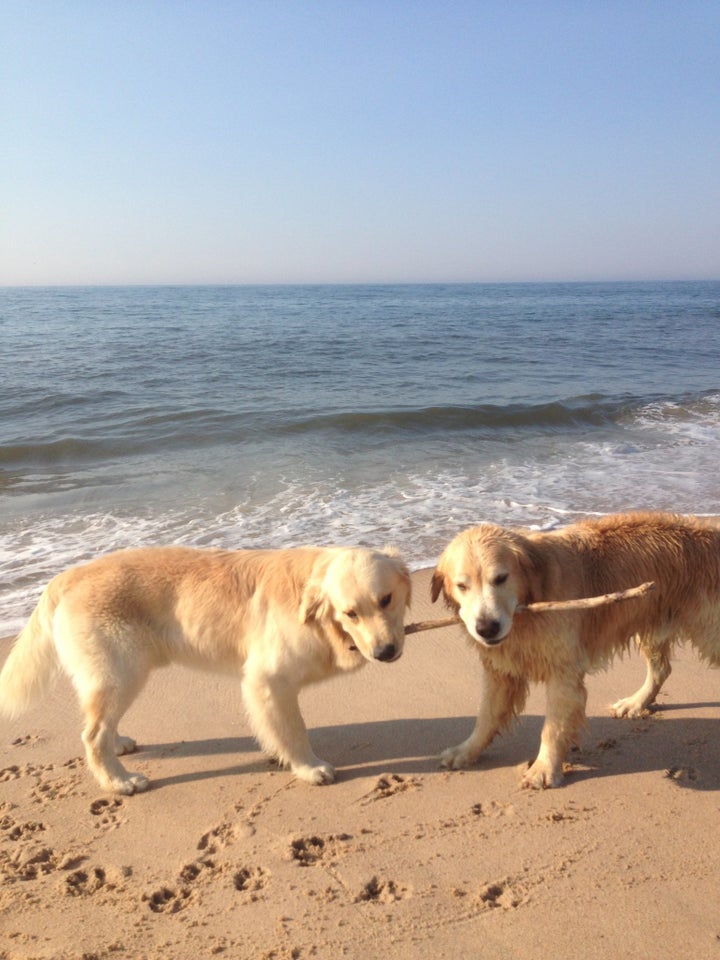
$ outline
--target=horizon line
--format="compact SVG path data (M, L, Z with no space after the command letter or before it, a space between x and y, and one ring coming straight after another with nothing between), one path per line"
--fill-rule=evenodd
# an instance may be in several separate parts
M0 289L100 288L197 287L334 287L369 286L491 286L514 285L570 285L694 283L720 283L720 277L703 277L645 278L576 279L450 280L347 280L225 281L101 281L93 282L71 281L13 283L0 282Z

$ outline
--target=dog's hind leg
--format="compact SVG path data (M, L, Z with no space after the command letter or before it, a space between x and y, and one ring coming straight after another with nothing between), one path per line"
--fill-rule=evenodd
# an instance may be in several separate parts
M523 709L528 691L527 684L522 678L500 673L483 664L482 677L482 695L477 719L473 731L467 739L459 744L443 751L441 755L441 765L449 769L460 769L474 763L500 730L508 726Z
M569 672L551 677L547 683L547 704L545 721L542 732L540 749L537 757L522 778L522 786L534 788L554 787L560 785L563 779L563 763L568 747L576 741L579 732L585 720L585 710L587 694L582 673Z
M138 682L131 687L120 688L111 686L100 687L79 693L86 723L82 736L85 747L88 766L102 787L111 792L129 795L146 790L150 783L143 774L128 772L117 758L119 754L134 751L135 743L129 738L120 736L117 731L118 722L142 686L142 682Z
M116 757L133 751L137 748L133 740L118 734L118 723L143 686L152 664L143 655L144 644L138 641L130 627L106 622L65 605L58 608L55 620L55 642L60 661L76 689L85 720L82 737L85 748L88 767L103 788L109 791L128 795L148 789L148 779L141 774L129 773Z
M658 643L653 635L639 637L639 648L646 661L646 676L643 684L633 695L619 700L611 707L611 711L615 717L637 717L642 715L655 700L662 686L669 676L672 670L669 654L670 641L666 640Z
M325 784L334 782L335 772L332 766L315 755L311 747L298 702L298 689L283 678L248 670L242 684L243 695L248 717L254 733L263 750L291 769L298 778L313 784Z

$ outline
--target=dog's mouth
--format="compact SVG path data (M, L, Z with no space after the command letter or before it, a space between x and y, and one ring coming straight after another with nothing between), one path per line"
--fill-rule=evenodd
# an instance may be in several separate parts
M357 644L353 637L344 628L338 621L333 620L333 624L337 633L341 639L343 646L348 653L353 653L371 662L377 661L387 663L393 662L401 657L403 650L403 645L390 641L386 643L378 648L373 648L369 653L365 653Z
M477 635L476 639L479 644L489 649L497 648L505 641L505 636L491 639L478 636Z
M482 618L467 626L472 635L479 644L489 649L497 647L506 639L510 629L504 628L503 623L497 619L490 619Z
M378 651L374 653L374 659L386 663L390 663L399 659L402 654L402 649L393 643L388 643Z
M361 653L353 638L345 631L343 629L342 634L343 642L347 650L351 652Z

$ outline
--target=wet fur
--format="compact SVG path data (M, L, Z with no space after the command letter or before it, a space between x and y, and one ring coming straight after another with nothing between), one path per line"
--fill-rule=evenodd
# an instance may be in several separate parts
M585 673L606 665L636 638L647 663L647 677L639 690L612 706L616 716L638 716L652 704L670 672L670 656L676 640L689 641L709 664L720 665L720 529L692 518L656 513L634 513L581 522L553 533L512 531L489 524L463 531L448 545L437 564L431 587L433 602L442 594L448 606L460 615L481 656L483 666L482 701L474 731L466 741L443 752L442 763L452 769L472 764L493 738L523 710L530 683L544 683L547 689L547 709L538 756L522 780L529 787L557 786L562 780L563 759L585 720ZM574 612L516 612L516 606L537 601L575 599L623 590L653 580L657 588L643 598Z
M174 662L240 676L250 724L262 747L306 782L327 783L335 779L333 767L313 754L297 700L301 687L359 667L373 659L388 661L401 656L404 639L404 613L410 599L410 579L406 566L392 551L380 552L357 548L313 548L267 551L229 551L160 547L118 552L63 572L49 583L23 632L19 636L0 675L0 711L14 716L41 696L58 669L67 673L76 688L85 718L83 737L89 767L104 789L128 795L148 788L147 777L126 770L116 756L136 749L133 741L117 733L118 724L153 669Z

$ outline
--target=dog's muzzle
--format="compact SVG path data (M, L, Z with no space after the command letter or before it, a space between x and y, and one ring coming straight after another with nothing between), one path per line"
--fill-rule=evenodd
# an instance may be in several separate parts
M504 639L501 635L501 625L500 621L494 619L489 621L481 620L477 621L476 626L477 633L484 643L491 646L499 644Z
M400 656L400 652L394 643L388 643L379 650L373 653L374 659L384 662L390 662L396 659Z

